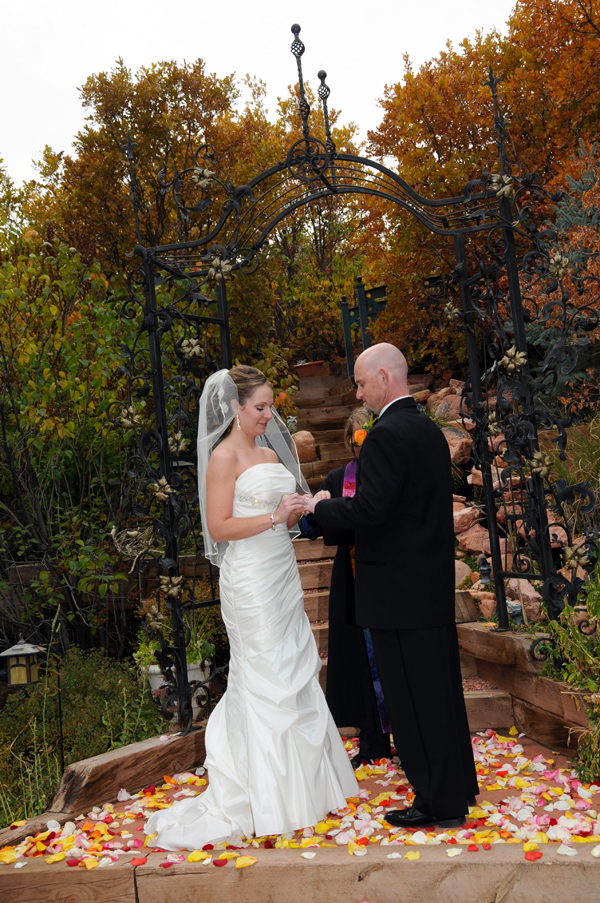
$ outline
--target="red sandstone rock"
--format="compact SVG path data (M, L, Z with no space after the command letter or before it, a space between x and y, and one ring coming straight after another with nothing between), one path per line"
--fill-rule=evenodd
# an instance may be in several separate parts
M437 394L435 402L429 407L436 417L450 422L457 420L461 420L461 397L456 395L450 395L441 399ZM432 399L428 399L428 407L431 400Z
M312 433L306 430L302 430L293 434L293 439L297 449L300 463L308 463L316 460L317 456L316 451L316 444Z
M456 394L460 394L464 391L465 382L461 380L455 379L449 379L449 385L456 390Z
M463 561L455 560L455 587L460 586L465 579L471 575L471 570L469 566Z
M507 598L523 602L524 604L535 603L539 603L543 600L541 596L528 580L516 578L510 578L506 585L506 594ZM521 596L518 595L520 590Z
M454 512L453 516L454 524L454 532L457 534L463 533L479 521L481 514L478 508L470 507L466 507Z
M511 559L511 551L510 546L507 540L501 537L499 540L500 553L503 560L508 555L509 566ZM486 536L483 541L482 550L488 557L491 553L491 546L489 536L486 530Z
M454 427L447 427L442 430L449 445L451 456L451 462L459 466L465 466L469 462L472 452L472 441L470 435L464 431Z
M429 389L425 389L419 391L411 392L412 396L417 403L424 405L428 400L432 393Z
M456 395L456 390L452 386L448 386L438 391L437 395L440 400L447 397L452 395Z
M478 601L479 609L483 617L487 620L491 619L496 609L497 605L496 600L494 595L489 593L481 593Z
M483 551L483 540L488 538L488 532L481 524L477 523L459 535L458 540L459 548L461 551L479 554Z

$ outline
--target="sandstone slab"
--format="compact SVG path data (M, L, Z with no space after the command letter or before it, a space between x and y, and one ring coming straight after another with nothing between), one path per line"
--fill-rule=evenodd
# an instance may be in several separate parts
M444 427L442 430L449 446L452 463L461 466L467 465L471 458L472 452L472 440L469 434L462 430L454 427Z
M474 554L482 554L484 540L488 538L488 532L481 524L477 523L459 535L458 539L459 549L465 552L470 552Z
M479 509L472 507L465 507L459 510L453 512L454 532L458 534L462 533L469 529L481 519L481 513Z

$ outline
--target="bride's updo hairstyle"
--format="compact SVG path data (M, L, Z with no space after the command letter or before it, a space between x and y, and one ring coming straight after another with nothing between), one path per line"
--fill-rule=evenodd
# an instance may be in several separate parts
M269 382L264 373L254 367L246 365L239 365L228 371L235 384L238 392L239 403L243 407L257 388Z
M263 385L270 384L265 374L256 368L248 365L239 365L228 371L228 372L236 387L240 406L243 408L256 389ZM222 434L223 439L232 431L233 425L233 420Z

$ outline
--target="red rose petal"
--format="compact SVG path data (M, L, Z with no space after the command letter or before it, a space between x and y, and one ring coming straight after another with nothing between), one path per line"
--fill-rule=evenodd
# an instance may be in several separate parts
M478 848L477 844L473 843L468 846L468 851L471 852L478 852Z
M490 850L491 848L491 844L487 843L483 843L481 847L485 850Z
M268 839L265 842L265 849L273 849L274 847L274 845L272 841Z
M542 858L542 852L538 850L532 850L525 853L525 859L529 861L535 861Z
M202 848L203 851L213 850L214 849L214 845L209 843L207 844L205 844Z
M141 865L146 864L147 860L147 857L135 857L130 860L132 866L137 866Z
M226 865L228 861L227 859L222 860L220 859L214 859L213 861L213 865L220 867L222 867Z
M68 859L70 860L66 860L66 865L70 867L74 867L78 866L80 860L76 859Z
M160 863L159 862L159 866L164 868L168 868L172 866L173 864L173 862L169 861L165 861Z

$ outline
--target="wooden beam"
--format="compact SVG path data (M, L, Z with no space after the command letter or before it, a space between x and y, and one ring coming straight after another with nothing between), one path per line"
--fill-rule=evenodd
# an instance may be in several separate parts
M457 624L463 623L476 622L480 621L480 612L473 598L468 590L455 590L455 620Z
M330 587L331 581L332 561L319 560L317 561L299 565L299 571L303 590L309 589L326 588Z
M322 537L313 541L306 539L296 539L293 543L297 561L303 561L325 559L330 559L334 557L337 551L337 546L325 546Z
M501 690L477 690L464 693L470 731L481 731L490 728L496 730L509 729L513 724L514 719L512 702L509 694Z
M202 727L184 736L175 733L169 740L164 734L74 763L66 768L57 791L47 812L29 821L21 828L14 830L6 829L0 832L0 846L16 844L26 837L46 829L46 822L53 818L63 823L71 817L87 813L93 806L115 801L119 790L122 786L132 792L162 780L164 775L188 770L203 764L205 756L204 736L206 727Z
M570 757L575 756L578 747L579 739L583 729L580 725L565 720L538 707L517 698L513 698L514 723L519 730L534 740L546 746L551 750Z
M327 620L329 616L329 590L322 591L304 594L304 606L306 614L310 621L314 621Z
M588 727L588 706L567 684L538 675L531 675L517 669L482 660L476 659L477 676L510 693L513 697L529 703L566 721L584 727Z
M542 663L531 659L530 648L535 639L547 636L546 634L538 633L531 635L518 634L509 632L503 633L491 628L480 622L457 624L457 630L461 652L479 659L513 667L532 674L539 673L542 667Z
M130 857L126 857L108 868L97 868L91 871L84 867L68 868L64 862L48 867L44 859L29 859L24 869L16 870L11 867L1 866L0 885L2 903L138 903L135 885L135 870L130 863Z

